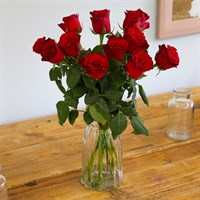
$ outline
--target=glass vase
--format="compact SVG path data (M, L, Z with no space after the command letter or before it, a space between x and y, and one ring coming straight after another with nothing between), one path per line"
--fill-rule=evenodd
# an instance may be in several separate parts
M194 104L190 96L192 91L188 88L178 88L173 91L173 98L169 101L168 106L168 127L167 134L169 138L176 140L186 140L191 138L191 134L193 126L194 105Z
M85 134L83 139L82 162L82 176L81 181L85 187L91 189L99 191L107 191L116 188L122 184L123 178L122 152L122 147L120 137L118 137L114 140L110 129L105 130L101 129L97 122L93 122L93 123L87 126Z

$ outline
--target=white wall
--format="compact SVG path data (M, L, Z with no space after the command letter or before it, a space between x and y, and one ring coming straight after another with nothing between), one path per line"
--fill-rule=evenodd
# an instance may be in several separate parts
M54 84L54 82L50 82L48 74L51 64L40 61L40 56L32 52L32 47L37 38L44 36L54 38L58 41L63 31L56 25L61 22L63 17L76 13L79 13L80 20L83 24L82 40L82 44L85 48L94 46L99 39L91 33L89 29L91 26L89 12L96 9L102 9L106 8L111 10L111 23L115 30L118 29L118 23L122 25L125 10L132 10L140 8L149 14L151 26L146 32L147 39L150 45L149 52L153 57L158 48L157 46L164 43L173 45L178 49L181 61L179 68L170 70L162 73L156 77L156 71L149 73L147 77L141 81L148 95L170 91L174 88L179 86L190 87L200 85L200 62L199 58L200 48L200 39L199 34L185 36L162 40L156 39L156 29L157 5L156 0L123 0L119 1L115 0L108 1L96 0L84 1L86 0L56 1L52 0L44 1L35 1L30 0L24 1L19 1L3 0L1 4L1 66L0 77L1 81L0 90L0 123L3 124L47 115L56 113L55 105L57 101L62 99L62 95ZM84 106L82 102L81 106Z

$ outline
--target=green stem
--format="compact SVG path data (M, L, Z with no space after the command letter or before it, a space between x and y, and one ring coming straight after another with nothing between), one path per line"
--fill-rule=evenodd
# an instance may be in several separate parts
M117 160L117 155L114 145L110 139L111 147L112 150L110 150L114 153L112 154L113 156L114 158L114 155Z
M108 139L107 137L107 142L109 153L111 158L110 167L110 173L113 177L114 174L114 172L115 160L117 159L117 155L116 151L114 147L114 143L113 145L112 141L110 137Z
M101 34L99 35L100 39L100 44L102 47L104 36L104 34Z
M111 136L107 128L105 131L104 129L100 128L98 138L95 144L95 147L92 152L89 159L87 171L88 173L88 181L91 182L93 181L92 175L93 175L94 168L95 158L97 155L95 154L98 154L98 175L99 183L102 184L104 180L103 173L103 157L105 156L107 168L110 172L110 176L114 176L115 172L114 173L115 167L115 163L117 159L118 156L113 142L112 141Z
M90 160L88 166L88 181L91 182L92 180L92 171L94 163L95 152L93 151L91 155Z
M81 50L85 49L83 48L81 42L80 45Z
M110 164L109 150L109 148L107 140L107 136L105 133L105 139L106 143L105 141L106 145L106 161L108 167Z
M95 156L97 149L98 151L99 141L99 137L98 140L95 145L95 149L92 151L88 166L88 181L91 182L92 180L92 173L94 165Z
M99 176L99 180L101 184L103 181L103 140L102 135L103 137L102 133L103 135L102 131L100 131L99 135L99 139L98 154L98 162Z

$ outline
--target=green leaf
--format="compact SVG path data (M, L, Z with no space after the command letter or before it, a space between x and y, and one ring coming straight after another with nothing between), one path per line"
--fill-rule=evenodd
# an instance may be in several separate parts
M85 99L84 100L86 105L90 105L95 104L98 99L99 99L99 95L96 93L92 91L90 91L85 95Z
M56 84L60 91L61 91L64 95L66 91L62 84L61 80L56 80Z
M62 75L65 76L67 72L67 66L65 65L64 64L61 68Z
M109 90L111 91L106 91L104 95L106 98L113 100L117 100L122 97L123 93L124 92L119 91L115 91Z
M109 109L107 104L102 98L98 100L95 105L96 110L102 115L105 120L109 121L110 119Z
M102 45L98 45L94 47L92 51L92 53L103 53L103 50Z
M51 81L55 81L62 78L62 73L60 68L56 67L52 68L51 69L49 72L49 76Z
M128 92L127 98L128 98L132 95L133 91L133 86L131 85L128 89L127 88Z
M135 100L137 94L137 90L134 84L133 89L132 96L132 100Z
M122 37L121 33L117 31L115 35L117 37Z
M78 110L71 110L69 113L69 118L68 119L70 124L73 125L78 116Z
M76 97L79 98L83 96L87 91L88 90L85 85L86 84L82 84L81 83L77 84L72 90L75 98Z
M69 108L65 102L63 101L59 101L56 105L58 117L59 119L59 124L62 125L64 124L69 115Z
M132 116L131 119L131 124L134 129L134 130L133 134L134 133L146 135L148 135L148 130L145 126L143 122L143 121L139 115L134 115L136 116Z
M65 98L65 102L67 105L76 109L78 104L78 99L74 97L72 90L68 90L65 94L64 96Z
M111 120L110 128L111 128L113 139L115 139L126 129L127 125L127 121L126 117L122 112L118 112Z
M134 108L136 109L137 107L137 101L134 99L132 99L131 104L133 107Z
M86 50L84 49L82 49L79 56L81 58L85 57L87 54L91 52L91 49L90 48Z
M112 73L116 71L120 72L118 71L120 71L121 62L117 60L113 59L109 59L109 64L110 62L109 69L111 72Z
M144 90L142 86L141 85L137 85L139 86L139 93L144 103L148 106L149 106L149 102Z
M131 104L130 103L126 101L120 100L119 103L121 107L127 107Z
M103 125L105 125L107 121L106 120L97 110L95 106L96 105L93 105L89 107L89 110L90 114L94 120Z
M121 107L120 109L125 115L129 117L133 116L136 112L136 110L132 107Z
M78 62L78 59L75 57L69 57L66 63L64 64L68 64L67 65L70 69L71 67L79 69L81 68L77 68L79 60Z
M73 67L68 71L67 78L67 84L69 88L73 88L77 85L79 81L81 76L81 72L80 69L76 68L77 67Z
M92 89L95 87L96 81L96 80L86 75L81 76L83 77L83 80L87 88Z
M115 112L118 108L118 103L117 105L116 101L108 100L107 102L110 113Z
M126 80L126 76L121 72L112 72L110 76L111 76L113 82L116 86L117 88L123 85Z
M85 123L89 125L90 124L94 121L92 117L88 111L87 111L85 112L84 112L83 116Z
M108 39L114 34L110 33L108 34L106 34L106 38L108 38Z
M110 89L112 85L112 81L110 77L108 76L104 76L100 81L101 91L104 92Z

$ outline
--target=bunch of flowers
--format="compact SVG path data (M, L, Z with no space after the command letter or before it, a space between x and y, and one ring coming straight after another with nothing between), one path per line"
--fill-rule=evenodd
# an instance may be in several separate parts
M63 94L64 100L58 102L56 106L60 125L63 125L67 119L72 126L79 114L78 105L80 98L84 96L84 101L86 105L83 116L84 120L87 124L97 121L101 129L105 130L110 128L114 139L122 133L127 128L127 120L129 119L133 128L133 133L148 135L148 131L143 122L136 109L136 92L138 91L145 104L148 105L148 99L142 86L136 81L146 76L144 73L155 68L161 71L177 66L179 63L179 57L176 49L169 45L161 44L155 55L155 64L148 52L149 45L144 35L144 31L149 28L148 15L140 9L133 11L128 9L125 13L125 18L120 32L111 32L110 17L110 11L106 9L102 10L95 10L91 12L92 32L99 36L99 43L92 49L84 49L81 45L81 35L82 27L77 13L63 18L63 23L57 24L64 32L57 43L54 39L44 37L37 39L33 47L33 51L41 55L43 61L47 61L54 64L49 73L50 80L55 82L60 90Z

